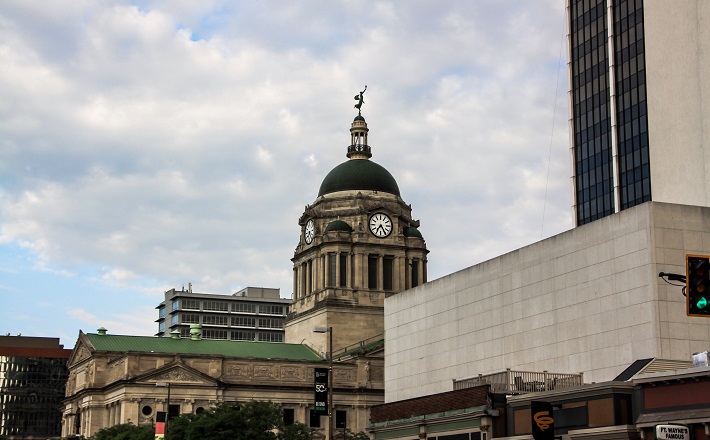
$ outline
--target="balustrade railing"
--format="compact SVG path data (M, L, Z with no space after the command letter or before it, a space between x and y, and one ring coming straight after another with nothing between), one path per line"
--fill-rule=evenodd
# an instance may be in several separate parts
M554 390L576 387L583 384L583 373L575 374L540 372L520 371L516 370L506 369L506 371L484 375L480 375L463 379L453 379L453 386L454 390L464 389L486 384L491 385L491 392L517 394Z

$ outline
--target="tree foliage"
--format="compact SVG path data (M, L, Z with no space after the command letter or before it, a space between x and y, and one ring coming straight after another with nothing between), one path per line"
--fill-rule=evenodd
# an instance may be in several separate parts
M300 423L284 427L282 410L276 405L270 402L251 401L247 403L228 402L222 403L211 409L197 415L189 414L178 417L170 421L166 440L308 440L313 440L311 432L306 426Z
M334 435L335 440L370 440L370 436L363 432L354 433L349 430L341 431L343 430L335 430Z
M154 427L150 425L138 426L128 423L130 424L121 424L99 430L92 438L94 440L154 440Z
M304 424L299 422L296 422L292 424L284 427L281 434L279 438L281 440L313 440L312 430Z

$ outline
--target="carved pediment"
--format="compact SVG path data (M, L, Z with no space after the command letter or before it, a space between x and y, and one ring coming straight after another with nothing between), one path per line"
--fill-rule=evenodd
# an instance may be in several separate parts
M213 385L217 382L215 380L189 368L182 365L178 365L162 371L157 371L146 375L138 379L136 382L141 383L147 383L164 382L184 384L205 385Z
M91 350L87 346L85 342L80 338L77 343L73 350L68 363L69 366L72 366L92 356Z

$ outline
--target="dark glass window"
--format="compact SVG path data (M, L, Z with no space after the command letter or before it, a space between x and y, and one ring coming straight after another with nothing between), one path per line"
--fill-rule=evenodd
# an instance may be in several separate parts
M283 409L284 419L284 424L288 426L293 424L295 420L295 410L291 408L285 408Z
M231 340L233 340L254 341L256 337L256 333L252 331L232 331L231 334Z
M332 287L336 287L336 258L335 254L331 253L328 256L328 286Z
M54 358L10 356L0 356L0 426L0 436L19 438L33 437L38 438L58 437L61 433L62 405L68 373L66 366L66 359Z
M378 256L368 256L368 288L373 289L377 289L378 285Z
M340 260L339 287L347 287L347 271L348 253L340 253Z
M609 64L607 47L608 31L606 24L606 9L604 0L572 0L570 4L571 53L574 132L574 150L576 183L577 224L581 225L600 218L613 212L613 196L611 150L611 119L608 94L609 86L607 74Z
M172 405L174 404L170 404L168 408L168 420L172 420L180 416L180 405L178 404Z
M384 290L393 290L393 271L394 261L393 257L385 257L383 260L383 286Z
M182 317L182 323L187 324L198 324L200 323L200 319L199 315L195 314L183 314Z
M347 427L347 411L343 410L336 410L335 413L335 428L338 429L346 429Z
M413 259L411 265L411 287L415 287L418 286L419 274L419 260L415 259Z
M320 428L321 426L321 416L315 410L311 409L310 411L309 409L309 426L313 428Z
M650 170L648 159L648 133L646 111L645 72L643 17L643 0L627 0L615 4L613 12L615 30L614 45L616 49L615 60L616 70L614 79L616 84L618 129L617 138L619 146L619 162L620 201L621 209L626 209L647 201L651 200L650 182L649 178Z
M225 330L203 329L202 332L202 338L205 339L227 339L227 331Z

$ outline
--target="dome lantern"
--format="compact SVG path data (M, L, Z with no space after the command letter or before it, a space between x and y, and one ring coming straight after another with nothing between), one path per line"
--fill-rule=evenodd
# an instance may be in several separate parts
M368 159L372 156L370 147L368 146L367 135L368 131L367 124L364 118L361 114L361 109L363 102L364 104L363 96L367 88L366 85L364 90L353 98L359 102L354 107L358 109L358 114L351 125L351 143L347 150L347 157L350 159Z

